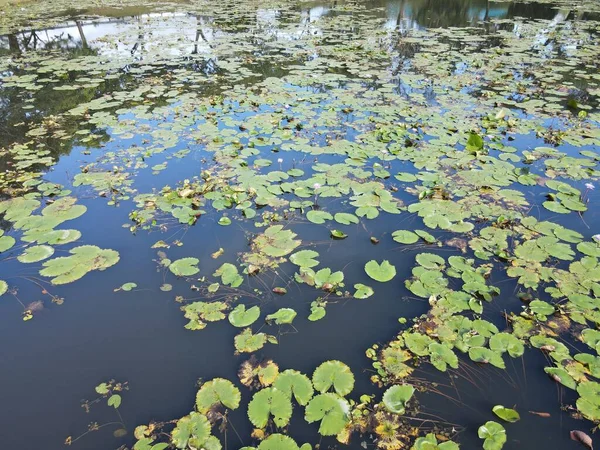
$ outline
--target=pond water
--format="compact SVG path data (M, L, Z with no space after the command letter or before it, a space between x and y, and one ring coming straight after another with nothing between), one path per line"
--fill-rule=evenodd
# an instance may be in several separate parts
M0 438L5 448L84 449L327 449L584 448L600 418L600 274L599 179L600 7L595 1L495 2L481 0L315 1L220 1L62 0L58 2L0 2L0 362Z

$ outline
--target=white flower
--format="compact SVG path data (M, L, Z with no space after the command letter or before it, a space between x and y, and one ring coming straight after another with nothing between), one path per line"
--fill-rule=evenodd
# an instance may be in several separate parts
M597 234L592 236L592 240L597 241L595 242L600 243L600 234Z
M595 189L595 186L591 183L586 183L585 186L588 190L591 190Z
M314 189L315 190L319 190L317 189L321 188L321 185L318 183L314 183L313 187Z
M282 158L278 158L277 161L278 163L282 163L283 161L283 159Z

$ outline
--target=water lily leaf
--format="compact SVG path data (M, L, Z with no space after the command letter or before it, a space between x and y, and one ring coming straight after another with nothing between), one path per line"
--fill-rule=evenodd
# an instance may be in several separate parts
M560 214L567 214L571 212L571 210L563 206L560 202L554 201L544 201L542 205L547 209L553 212Z
M238 408L241 398L241 394L238 388L233 385L231 381L221 378L216 378L203 384L196 395L196 406L201 413L205 414L212 408L217 405L222 405L229 409L234 410Z
M291 255L289 259L292 263L301 267L305 267L310 268L317 266L319 263L315 258L319 256L318 252L311 250L301 250Z
M389 261L385 260L379 265L375 260L371 260L365 264L365 272L373 279L380 282L385 282L389 281L394 278L396 274L396 270L394 266L389 263Z
M311 314L308 316L308 320L312 321L316 321L321 319L326 315L326 311L324 307L320 306L311 306Z
M114 394L109 397L107 402L108 406L111 406L115 408L116 409L120 406L121 402L121 396L117 394Z
M426 242L430 244L434 243L438 240L435 237L428 232L424 230L414 230L415 235L416 234Z
M313 387L309 378L305 375L295 370L289 369L280 373L274 383L274 387L285 394L289 397L293 396L300 405L304 406L309 402L313 395Z
M264 428L268 425L269 418L272 414L275 425L282 428L288 424L292 414L292 404L289 396L273 387L269 387L255 393L248 406L248 416L252 424L258 428Z
M269 436L259 444L258 450L308 450L303 446L299 448L295 441L291 438L282 434L274 433ZM310 447L307 449L310 450Z
M59 285L69 283L79 279L89 272L95 270L104 270L116 264L119 260L119 253L113 250L106 250L90 245L85 245L74 248L70 250L71 256L65 257L61 257L48 260L43 263L44 268L40 272L41 276L54 277L51 281L52 284Z
M300 169L294 168L287 171L287 174L293 177L301 177L303 174L304 176L304 171Z
M357 224L359 223L359 219L355 215L348 213L336 213L334 216L335 221L341 224L346 225L353 224Z
M192 412L189 416L185 416L178 420L176 425L171 434L171 439L176 448L183 449L188 448L188 443L192 444L192 441L195 448L197 445L201 447L211 435L211 425L206 416L196 412Z
M508 422L513 423L520 420L520 416L518 412L514 409L506 408L501 405L496 405L491 409L497 416L503 420Z
M564 386L574 390L577 389L577 382L573 378L564 368L560 367L547 367L543 370L552 377L556 381L560 383Z
M370 287L366 285L362 284L358 283L360 284L355 284L354 287L356 290L353 296L358 299L365 299L370 297L374 294L374 290Z
M287 324L291 324L296 316L297 315L296 311L290 308L281 308L276 312L265 317L266 321L274 321L278 325Z
M11 236L0 236L0 253L4 252L8 250L13 247L16 242L14 238Z
M445 260L441 257L437 255L430 253L420 253L415 257L418 264L428 269L439 269L445 265Z
M234 264L228 263L223 263L221 267L214 272L213 276L221 277L221 281L223 285L228 285L234 288L238 287L243 283L243 278L238 272L238 268Z
M0 296L4 295L8 290L8 285L4 280L0 280Z
M330 235L335 239L345 239L348 235L343 232L339 230L331 230Z
M546 302L538 300L533 300L529 305L530 310L536 315L540 316L541 320L545 320L547 316L554 314L555 310L554 306Z
M383 402L388 411L398 414L404 414L406 405L413 395L416 390L410 385L404 384L406 385L395 385L387 389L383 395Z
M459 450L459 445L451 441L447 441L442 443L438 443L436 436L432 432L424 437L417 438L411 450Z
M199 272L197 265L199 264L199 259L191 257L186 257L173 261L169 266L170 271L177 276L191 276Z
M429 345L430 360L432 364L439 370L445 372L448 366L454 368L458 368L458 358L454 352L451 348L444 344L437 343L433 343Z
M405 182L413 182L417 180L417 177L413 174L405 172L399 172L399 173L395 175L395 177L398 181Z
M234 338L234 344L237 352L242 353L251 353L263 347L267 341L267 335L264 333L259 333L253 334L251 328L246 328L239 334Z
M23 263L33 263L38 262L44 260L48 258L54 254L54 248L50 246L46 245L39 245L26 248L22 254L17 257L18 260Z
M348 419L349 406L346 400L338 395L333 393L326 393L315 396L308 404L305 410L305 419L308 423L312 423L316 421L321 421L319 428L319 433L324 436L331 436L336 435L344 429L349 420Z
M434 342L429 336L415 332L413 333L404 333L404 340L407 347L411 352L418 356L424 356L429 355L430 351L430 345Z
M84 205L75 205L77 199L72 197L63 197L46 206L41 212L44 217L58 219L62 222L63 221L72 220L79 217L85 213L87 209Z
M508 352L510 356L514 358L522 356L524 352L524 345L517 337L512 334L508 333L498 333L493 335L490 339L489 344L490 349L496 352L501 353Z
M471 132L468 139L466 147L467 152L468 151L475 152L480 150L483 149L484 143L483 139L477 133L473 132Z
M219 219L218 224L222 226L226 226L231 225L232 222L231 219L225 216L224 216Z
M247 309L244 304L238 304L229 314L228 319L231 324L236 327L243 328L247 327L253 323L259 318L260 314L260 306L253 306Z
M312 210L308 212L306 216L309 221L316 224L321 224L325 223L325 221L329 220L333 220L333 216L329 213L325 211L319 210Z
M336 392L342 396L349 394L352 390L354 386L354 376L348 366L340 361L333 360L322 363L315 371L312 378L314 387L317 391L322 393L326 392L333 387Z
M484 450L500 450L504 445L507 439L505 430L503 426L496 422L492 421L487 421L484 425L480 426L478 430L478 437L485 440L483 446Z
M500 353L491 350L484 347L471 347L468 352L470 357L472 361L480 363L491 364L501 369L505 368L504 362Z
M117 289L122 290L128 292L137 287L137 284L133 282L127 282L129 283L125 283Z
M411 244L415 243L419 240L419 236L415 233L411 231L405 230L395 230L392 234L394 241L404 244Z
M577 250L586 255L596 257L600 257L600 246L598 243L594 242L582 242L577 245Z
M595 421L600 419L600 384L592 381L579 383L577 387L577 391L580 396L577 400L576 405L579 411L587 418Z

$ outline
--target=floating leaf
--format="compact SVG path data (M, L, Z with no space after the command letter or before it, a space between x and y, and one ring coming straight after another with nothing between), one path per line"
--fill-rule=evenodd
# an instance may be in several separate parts
M4 295L8 290L8 285L4 280L0 280L0 296Z
M304 406L309 402L313 395L313 387L311 382L307 376L295 370L289 369L280 373L276 380L275 379L274 387L285 394L289 397L293 396L300 405Z
M438 443L436 436L432 432L424 437L417 438L411 450L459 450L459 445L451 441L447 441L442 443Z
M264 333L259 333L253 334L251 328L246 328L239 334L234 338L234 343L236 350L241 353L248 352L246 353L251 353L263 347L267 341L267 335Z
M199 272L197 265L199 264L199 259L191 257L185 257L172 262L169 266L170 271L177 276L191 276Z
M95 246L87 245L83 245L70 250L71 256L65 257L61 257L48 260L43 263L44 268L40 272L41 276L54 277L51 281L52 284L59 285L69 283L79 279L89 272L95 270L104 270L116 264L119 260L119 254L113 250L104 250Z
M410 385L394 385L386 390L383 396L383 402L388 411L398 414L404 414L406 405L413 395L416 390Z
M334 216L335 221L341 224L346 225L353 224L357 224L359 223L359 219L354 215L349 213L336 213Z
M272 414L275 424L279 427L283 427L288 424L292 414L292 405L289 396L274 387L269 387L255 393L248 406L248 416L253 425L259 428L266 428L269 418Z
M348 235L339 230L331 230L331 236L335 239L345 239L347 236Z
M234 410L238 408L241 399L241 395L239 389L233 385L230 381L222 378L216 378L203 384L196 395L196 406L201 413L204 414L208 412L213 407L221 404L227 408Z
M349 394L352 390L354 386L354 376L348 366L340 361L334 360L323 362L316 370L313 375L313 384L315 389L319 392L324 393L333 387L336 392L342 396Z
M229 321L232 325L236 327L243 328L247 327L253 323L259 318L260 314L260 310L259 306L253 306L247 309L244 304L240 304L230 312L228 317Z
M404 244L411 244L415 243L419 240L419 236L415 233L411 231L405 230L396 230L392 234L394 241Z
M4 252L8 250L13 247L16 241L15 240L12 236L1 236L0 234L0 253Z
M125 283L119 288L117 289L121 290L126 291L128 292L137 287L137 284L132 282L127 282L129 283Z
M353 296L358 299L365 299L370 297L374 294L374 290L370 287L359 283L360 284L355 284L354 287L356 290Z
M491 409L497 416L503 420L508 422L513 423L520 420L520 415L516 410L507 408L501 405L496 405Z
M334 393L326 393L315 396L308 404L305 410L305 419L308 423L312 423L316 421L321 421L319 428L319 433L324 436L331 436L336 435L342 431L348 422L349 406L345 399Z
M264 318L268 321L274 321L276 325L290 324L292 323L297 314L296 311L290 308L281 308L276 312L272 314L268 315Z
M318 252L311 250L301 250L291 255L289 259L294 264L301 267L311 268L317 266L319 263L315 258L319 256Z
M325 211L319 210L312 210L308 212L306 216L309 221L316 224L321 224L325 223L325 221L334 219L333 218L333 216L329 213Z
M479 427L478 431L478 435L480 439L484 439L484 443L483 446L484 450L500 450L504 445L507 439L505 430L503 426L496 422L492 421L488 421L483 425Z
M110 405L116 409L120 406L121 402L121 396L117 394L114 394L109 397L107 402L109 407Z
M394 278L396 274L396 270L394 266L389 263L389 261L385 260L379 265L375 260L371 260L365 264L365 272L373 279L380 282L385 282L389 281Z
M229 263L223 263L221 267L214 272L213 276L221 277L221 281L223 285L228 285L234 288L238 287L242 284L243 280L242 276L240 276L238 272L238 268L233 264Z
M171 434L171 439L176 448L183 449L188 448L188 444L201 447L211 435L211 425L206 416L196 412L192 412L189 416L185 416L178 420L176 425Z
M54 254L54 248L50 246L44 245L39 245L26 248L22 254L17 257L18 260L23 263L33 263L38 262L44 260L48 258Z

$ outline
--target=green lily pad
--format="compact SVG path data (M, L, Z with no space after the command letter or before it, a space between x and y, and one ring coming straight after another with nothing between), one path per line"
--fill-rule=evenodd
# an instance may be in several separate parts
M238 388L233 385L231 381L221 378L216 378L203 384L196 395L196 406L203 415L216 405L222 405L230 409L234 410L238 408L241 398L241 394Z
M310 379L305 375L293 369L289 369L280 373L275 381L273 386L290 397L293 395L298 403L303 406L309 402L313 395L314 390Z
M266 344L267 340L267 335L264 333L258 333L254 334L250 328L246 328L239 334L234 338L234 343L236 351L240 353L251 353L260 349Z
M340 361L334 360L323 362L316 370L313 375L313 383L314 387L318 392L323 393L327 392L332 387L339 395L344 396L350 393L354 386L354 376L348 366Z
M365 299L370 297L374 294L374 290L370 287L366 285L362 284L358 283L360 284L355 284L354 287L356 290L353 296L358 299Z
M236 327L243 328L247 327L253 323L259 318L260 314L260 310L259 306L253 306L247 309L244 304L238 304L229 314L228 319L231 324Z
M33 263L38 262L44 260L48 258L54 254L54 248L50 246L46 245L39 245L26 248L22 254L17 257L18 260L23 263Z
M483 446L484 450L500 450L505 444L507 439L506 432L503 426L496 422L492 421L488 421L483 425L479 427L478 431L478 435L480 439L484 439L484 442Z
M197 265L199 264L199 259L191 257L186 257L173 261L169 266L170 271L177 276L191 276L199 272Z
M319 263L315 258L319 256L318 252L311 250L302 250L293 254L289 257L290 261L297 266L311 268L317 266Z
M394 266L389 263L389 261L385 260L379 265L375 260L371 260L365 264L365 272L373 279L380 282L385 282L389 281L394 278L396 274L396 270Z
M415 233L411 231L405 230L395 230L392 234L394 241L404 244L411 244L415 243L419 240L419 236Z
M349 406L346 400L342 397L333 393L324 393L316 396L309 402L305 410L305 419L309 424L320 420L319 433L324 436L331 436L336 435L341 432L349 421L347 413L349 410Z
M316 224L322 224L326 222L328 220L333 220L333 216L329 213L325 211L319 210L312 210L308 212L306 216L309 221Z
M296 311L290 308L281 308L276 312L266 316L265 321L273 321L276 325L290 324L292 323L297 314Z
M520 416L518 412L514 409L506 408L501 405L495 405L492 410L498 417L507 422L513 423L520 420Z
M253 425L258 428L264 428L267 426L270 416L273 416L274 423L279 427L283 427L287 425L292 415L292 405L289 397L283 392L273 387L269 387L255 393L248 406L248 417Z
M406 405L413 395L416 390L410 385L394 385L386 390L383 396L383 402L388 411L398 414L404 414Z

